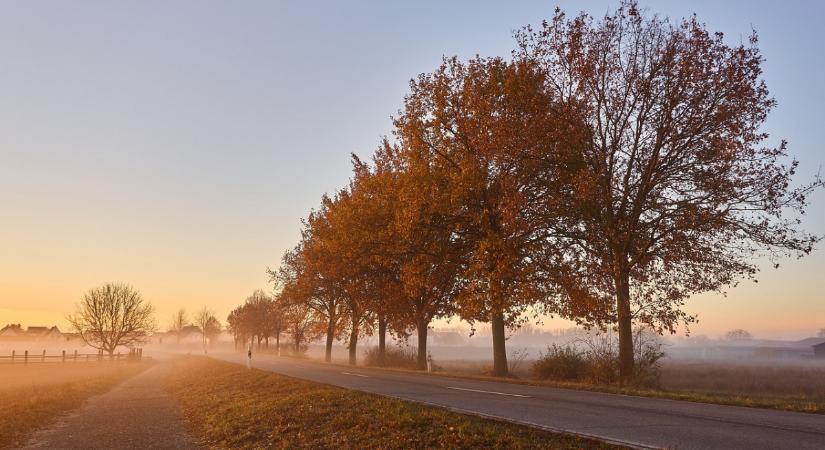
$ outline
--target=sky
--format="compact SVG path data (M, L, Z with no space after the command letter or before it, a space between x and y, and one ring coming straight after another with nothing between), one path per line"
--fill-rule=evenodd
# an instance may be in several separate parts
M443 56L507 56L514 46L512 31L550 17L557 4L571 14L583 10L602 16L616 1L435 2L129 1L0 1L0 323L66 326L65 317L87 289L113 280L131 283L155 306L159 325L164 328L178 307L193 312L206 306L222 319L256 288L269 288L265 268L277 266L282 253L298 241L301 220L323 195L345 185L350 173L350 152L368 156L391 127L390 116L400 108L411 77L435 69ZM724 32L729 43L739 43L756 28L765 58L764 77L779 104L765 125L772 142L788 139L790 153L800 160L799 181L811 180L825 162L820 135L825 114L825 39L819 31L825 2L693 1L647 1L640 5L675 19L694 13L713 30ZM802 338L825 326L825 244L803 260L788 260L775 270L765 264L757 284L746 282L723 295L707 294L691 299L685 309L700 316L691 334L717 336L732 328L746 328L758 337ZM825 194L815 193L805 221L806 230L825 236ZM545 320L546 327L568 326L563 320Z

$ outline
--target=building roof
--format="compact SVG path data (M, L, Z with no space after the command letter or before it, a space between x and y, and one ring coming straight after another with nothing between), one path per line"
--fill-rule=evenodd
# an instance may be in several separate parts
M20 336L26 333L19 324L9 324L0 329L0 336L10 336L8 337L16 336Z
M28 326L26 333L29 336L33 336L37 337L46 336L62 335L59 329L55 326L50 327L42 326Z

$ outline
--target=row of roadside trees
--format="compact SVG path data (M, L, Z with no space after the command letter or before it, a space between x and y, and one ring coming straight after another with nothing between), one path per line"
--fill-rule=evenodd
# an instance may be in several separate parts
M808 193L822 185L820 180L796 187L790 185L798 163L787 160L785 142L770 146L762 126L774 103L761 77L762 60L755 33L745 44L727 45L721 33L711 33L695 17L676 22L649 15L630 1L599 21L585 14L570 18L560 11L537 29L527 27L518 32L511 58L445 59L436 70L413 79L402 109L393 120L393 132L366 161L354 155L350 185L324 198L303 223L301 241L283 256L280 268L269 272L277 287L274 299L259 292L229 316L229 324L238 337L265 339L291 327L285 321L311 323L313 332L325 334L327 362L335 339L347 340L353 364L360 336L378 334L380 356L388 334L404 337L417 335L418 367L426 367L427 329L434 319L454 317L491 326L495 375L507 375L506 333L535 314L553 314L589 326L617 328L619 340L619 372L624 380L634 375L633 324L646 324L663 333L696 320L683 310L684 301L696 293L721 290L757 273L760 257L803 256L820 239L798 228ZM280 322L267 316L270 307L279 311Z

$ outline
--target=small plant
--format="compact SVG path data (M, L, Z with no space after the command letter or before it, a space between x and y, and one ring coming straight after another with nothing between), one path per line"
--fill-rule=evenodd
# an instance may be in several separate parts
M508 358L509 373L512 375L520 368L525 360L529 355L529 351L525 348L514 350Z

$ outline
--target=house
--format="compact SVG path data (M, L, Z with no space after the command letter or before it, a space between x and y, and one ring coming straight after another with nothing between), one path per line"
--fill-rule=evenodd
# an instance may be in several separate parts
M60 331L57 326L48 327L40 326L29 326L26 331L25 336L29 338L36 339L44 339L48 340L55 339L59 339L63 338L63 334Z
M0 337L5 338L13 338L25 336L25 332L20 324L9 324L0 329Z
M821 342L812 346L814 351L814 356L818 358L825 358L825 341Z
M202 342L203 338L202 333L200 327L193 325L185 325L178 333L180 343L198 343Z

